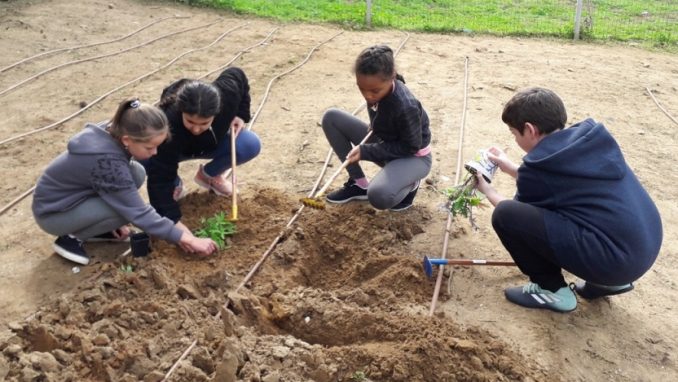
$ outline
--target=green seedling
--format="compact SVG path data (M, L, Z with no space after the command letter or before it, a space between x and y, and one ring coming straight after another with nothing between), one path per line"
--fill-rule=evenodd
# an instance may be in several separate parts
M447 198L446 206L454 217L460 215L469 219L471 225L474 229L478 228L475 222L475 218L473 214L473 207L477 207L481 205L482 198L476 187L475 176L469 173L464 182L460 185L452 187L442 190L442 192Z
M212 239L217 245L220 250L227 248L226 238L236 233L236 227L235 223L227 219L225 212L220 212L206 219L201 219L202 228L195 231L196 237L208 238Z
M128 264L126 265L121 265L120 270L124 273L131 273L133 272L133 268L132 265Z
M351 381L358 382L364 382L368 380L366 376L365 372L361 371L357 371L353 373L351 377Z

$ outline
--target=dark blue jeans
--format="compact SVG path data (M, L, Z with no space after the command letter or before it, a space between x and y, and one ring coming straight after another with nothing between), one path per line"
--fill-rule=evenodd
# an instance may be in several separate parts
M212 159L204 167L204 171L210 176L216 176L221 174L231 168L231 154L230 135L226 135L226 137L220 142L214 151L193 155L181 155L179 162L196 159ZM238 135L236 139L236 164L239 165L249 161L256 157L260 152L261 148L261 143L257 135L253 132L243 129ZM149 160L139 161L148 171ZM181 181L178 176L175 180L175 187L179 185Z
M554 292L567 284L562 274L562 270L549 243L544 221L544 215L541 209L532 205L512 200L504 200L497 205L492 215L492 225L500 240L511 256L520 270L529 277L531 282L539 284L541 288L550 290Z
M217 176L223 173L227 170L231 168L231 150L230 135L227 135L218 145L214 151L193 156L181 156L180 161L195 159L212 159L204 167L205 173L210 176ZM253 132L244 129L241 130L236 139L236 164L239 165L247 162L254 158L260 153L261 147L261 143L257 135Z

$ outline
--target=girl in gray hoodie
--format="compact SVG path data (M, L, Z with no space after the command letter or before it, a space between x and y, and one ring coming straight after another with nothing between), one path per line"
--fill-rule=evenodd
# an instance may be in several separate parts
M160 216L155 210L142 199L138 190L145 180L145 171L141 165L130 159L145 160L157 153L157 147L169 137L168 121L163 112L154 106L140 103L138 99L128 99L121 103L112 121L86 125L84 130L72 137L68 143L67 150L51 162L36 184L32 206L32 210L37 223L44 231L57 236L54 246L55 251L64 258L85 265L89 263L89 257L83 247L83 240L126 240L130 232L126 224L131 223L151 235L178 244L187 252L209 255L216 249L216 245L211 239L197 238L182 224Z

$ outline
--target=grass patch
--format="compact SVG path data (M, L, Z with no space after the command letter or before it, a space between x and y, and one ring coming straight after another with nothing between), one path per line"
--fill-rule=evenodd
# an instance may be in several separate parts
M404 30L446 33L455 32L523 36L547 36L572 39L574 32L575 0L372 0L372 27L384 27ZM647 0L642 2L635 0L584 0L581 35L584 39L646 42L658 46L678 46L678 14L674 0ZM365 29L366 0L175 0L183 3L227 9L237 13L272 18L283 21L321 22L338 24L355 29Z

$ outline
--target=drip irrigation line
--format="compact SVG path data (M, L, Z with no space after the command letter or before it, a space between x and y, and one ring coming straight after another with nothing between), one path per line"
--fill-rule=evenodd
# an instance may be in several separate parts
M139 81L156 73L166 68L184 56L194 52L206 49L217 43L219 41L229 33L248 24L243 24L238 26L234 27L220 35L216 40L209 44L200 48L191 49L181 54L162 66L141 76L127 82L107 92L88 104L78 111L52 124L0 141L0 146L24 137L33 134L56 127L73 118L79 115L99 102L115 92L133 83Z
M461 123L459 135L459 139L457 161L457 166L455 180L455 184L459 184L461 177L463 140L466 121L466 117L468 94L468 67L469 59L467 55L464 64L464 97L463 102ZM444 265L440 265L439 268L432 298L429 314L429 316L433 316L438 298L442 281L444 270ZM442 258L446 258L448 248L450 231L453 219L453 214L449 211L445 230L442 253Z
M302 203L298 210L288 222L283 230L273 241L255 265L251 269L235 290L236 293L245 286L277 245L286 235L288 230L301 214L305 207ZM339 32L327 40L320 43L313 48L302 62L291 69L273 78L269 83L266 92L258 109L248 127L249 130L258 116L266 100L273 82L277 79L295 70L307 62L313 53L320 46L330 41L343 32ZM328 167L332 154L332 149L330 149L327 155L322 169L314 185L308 195L309 198L313 196L316 190L320 184ZM400 44L395 54L399 52L411 35L406 32L406 37ZM364 102L353 111L353 115L357 114L365 108L366 103ZM228 300L223 306L227 309Z
M653 94L651 90L647 87L646 86L646 90L652 99L661 111L670 119L676 124L678 124L678 120L675 118L663 107L660 104Z
M36 186L34 185L29 189L24 192L6 205L0 209L0 215L4 214L9 209L29 195L34 191Z
M274 82L280 78L296 70L307 62L315 51L321 46L327 43L336 37L342 34L344 31L340 31L328 39L319 43L311 49L305 58L298 64L284 72L277 75L270 80L267 87L263 98L260 104L252 118L247 128L249 130L251 130L252 126L258 117L268 97L271 88Z
M169 19L175 19L190 18L187 16L170 16L152 22L124 36L111 40L70 47L56 49L37 54L23 59L0 69L0 73L1 73L19 65L44 56L66 51L71 51L102 45L118 42L126 39L154 25Z
M167 372L161 382L165 382L170 380L169 379L171 375L179 365L182 360L189 354L192 349L197 343L197 339L191 343L191 344L177 360L172 366L168 372Z
M274 82L280 78L296 70L305 64L310 58L315 51L321 46L327 43L336 37L342 34L343 32L342 30L331 37L319 43L313 47L302 61L298 64L284 72L281 73L273 77L269 82L263 96L257 109L251 119L246 128L247 130L251 130L265 104L270 93L271 88ZM231 169L228 169L223 176L228 177L231 173Z
M117 91L133 83L156 73L172 64L182 57L193 52L206 49L210 47L218 42L231 32L244 26L250 23L245 23L228 30L211 43L205 46L187 51L176 57L164 65L154 70L124 84L119 86L112 90L100 96L77 112L72 114L65 118L50 125L0 141L0 145L2 145L45 130L53 128L81 114L88 109L108 96ZM35 188L35 185L0 210L0 215L4 214L7 210L24 198L32 193ZM261 45L269 38L270 34L266 39L262 40ZM257 44L247 48L250 49Z
M236 60L242 56L243 54L248 52L258 46L265 44L270 38L280 27L276 27L262 40L257 43L245 48L241 50L230 60L226 63L215 69L197 78L199 80L203 79L217 72L221 71L232 64Z
M245 286L254 275L273 250L288 233L288 231L301 214L305 207L302 203L298 210L288 222L282 231L273 241L255 265L251 269L234 291L237 292ZM249 129L258 115L265 102L272 83L276 79L296 69L307 62L313 52L320 46L330 41L343 32L340 32L329 39L317 45L309 53L306 58L302 63L274 78L270 81L263 99L255 116L248 127ZM308 195L309 198L314 195L323 178L332 155L332 150L330 149L327 155L322 169L314 185ZM356 115L365 108L366 104L364 101L351 114ZM410 35L406 32L406 36L396 51L396 55L408 40ZM227 300L223 308L227 308L229 301Z
M179 34L186 33L191 31L208 27L217 23L219 19L211 23L188 28L182 30L169 33L125 49L116 52L104 54L64 63L44 70L15 84L4 90L0 91L0 96L5 94L14 89L48 73L61 68L77 64L104 58L118 55L153 43L159 40Z
M301 62L293 67L275 76L270 80L257 110L248 125L246 129L251 130L262 109L268 98L273 83L278 79L296 70L308 62L313 53L321 46L327 43L344 32L342 30L331 37L315 45ZM297 211L287 224L283 230L273 241L255 265L250 270L235 290L235 293L246 285L276 246L285 235L287 231L298 217L303 210L303 204ZM227 307L229 302L224 303L224 307ZM227 173L230 173L230 168ZM315 192L315 189L311 191Z

